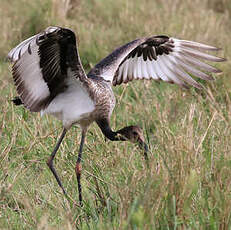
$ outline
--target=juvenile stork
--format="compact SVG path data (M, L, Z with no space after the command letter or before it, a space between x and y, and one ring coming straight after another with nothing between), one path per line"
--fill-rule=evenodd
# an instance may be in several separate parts
M221 62L225 59L207 54L206 51L218 51L216 47L206 45L195 42L178 39L166 36L155 36L139 38L124 45L116 49L110 54L102 60L86 74L81 63L77 48L75 33L69 29L58 27L48 27L44 31L25 40L9 52L8 57L13 64L12 69L12 73L17 92L19 96L13 100L17 105L22 104L32 112L41 112L41 114L51 114L63 122L63 131L56 145L47 162L47 164L55 177L64 194L67 194L53 165L53 160L58 149L68 129L74 124L78 123L82 129L82 133L78 156L75 169L77 178L79 197L79 201L82 206L82 196L80 179L81 175L81 167L82 151L85 139L87 129L92 122L96 122L105 136L112 141L123 141L128 140L140 145L147 159L147 146L144 141L144 137L141 129L137 126L129 126L117 131L112 131L110 124L110 117L115 105L115 98L111 87L137 79L162 80L170 83L174 83L186 88L190 85L201 89L201 85L194 80L191 75L198 77L205 80L211 80L214 78L208 73L218 73L222 71L202 61Z

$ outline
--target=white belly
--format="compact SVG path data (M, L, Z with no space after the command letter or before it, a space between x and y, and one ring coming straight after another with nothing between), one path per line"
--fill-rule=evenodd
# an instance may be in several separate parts
M86 89L81 86L81 83L75 79L75 81L69 82L69 85L66 91L63 93L58 94L51 102L47 108L43 111L42 110L42 114L51 114L63 122L63 126L66 128L70 128L72 124L77 122L82 119L86 119L89 117L90 113L94 111L95 107L93 100L90 98Z

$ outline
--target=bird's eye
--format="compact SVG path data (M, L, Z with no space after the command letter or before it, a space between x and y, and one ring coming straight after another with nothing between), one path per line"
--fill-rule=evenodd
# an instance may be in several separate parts
M139 134L135 131L132 132L134 136L137 136Z

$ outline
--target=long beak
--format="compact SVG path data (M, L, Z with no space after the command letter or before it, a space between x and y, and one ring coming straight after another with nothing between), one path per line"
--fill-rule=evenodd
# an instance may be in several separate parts
M140 138L138 139L139 147L144 150L144 154L145 160L149 161L148 160L148 154L147 154L149 150L148 147L148 145Z

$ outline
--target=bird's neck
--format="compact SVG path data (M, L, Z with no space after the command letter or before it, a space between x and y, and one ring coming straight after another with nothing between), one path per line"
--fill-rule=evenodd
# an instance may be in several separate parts
M101 130L105 136L107 138L112 141L122 141L126 140L125 138L120 135L117 134L119 133L112 131L112 130L107 119L101 119L103 120L98 120L97 123Z

